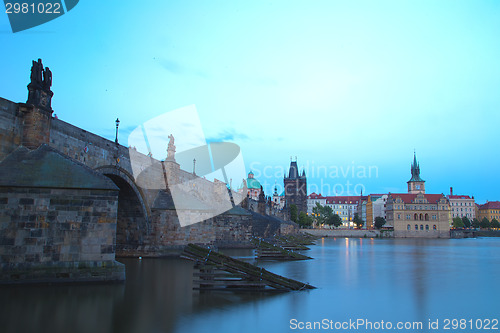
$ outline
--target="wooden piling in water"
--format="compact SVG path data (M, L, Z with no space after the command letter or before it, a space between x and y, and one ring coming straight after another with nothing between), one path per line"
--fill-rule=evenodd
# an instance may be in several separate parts
M199 271L194 273L194 289L202 290L245 291L279 291L283 292L288 291L310 289L315 289L314 286L281 276L270 272L257 266L241 261L200 246L189 244L180 257L195 261L195 268Z
M253 242L256 246L256 259L281 260L307 260L312 258L293 251L289 249L272 244L261 239L254 239Z

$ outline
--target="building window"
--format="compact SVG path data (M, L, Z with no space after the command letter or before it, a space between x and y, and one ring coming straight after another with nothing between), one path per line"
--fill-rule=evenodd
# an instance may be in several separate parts
M419 225L415 224L415 230L419 231L418 230L418 226Z
M414 220L418 220L418 215L416 212L414 215Z
M420 226L420 230L424 230L424 228L422 224Z
M407 226L407 230L410 231L411 229L411 227L409 223Z
M429 219L429 217L427 213L425 215L425 221L428 221Z
M433 230L437 230L437 229L436 225L433 225Z
M398 215L398 219L401 219L401 215L399 213Z
M426 231L430 230L429 229L429 225L426 225L425 228Z

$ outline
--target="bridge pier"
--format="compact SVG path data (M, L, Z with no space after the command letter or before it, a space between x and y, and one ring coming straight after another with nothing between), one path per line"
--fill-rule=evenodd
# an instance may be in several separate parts
M118 188L106 177L62 155L54 149L46 145L42 145L34 151L21 146L0 163L0 283L28 283L124 281L125 277L124 266L115 261L116 213L118 202Z

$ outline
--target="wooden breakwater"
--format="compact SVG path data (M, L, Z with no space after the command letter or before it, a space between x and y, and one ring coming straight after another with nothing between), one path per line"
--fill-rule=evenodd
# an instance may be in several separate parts
M262 260L307 260L312 258L296 252L292 249L298 247L295 245L287 248L277 245L273 244L262 239L254 239L253 242L256 247L256 258Z
M253 243L256 247L256 258L262 260L303 260L314 259L296 251L305 251L311 249L305 245L314 245L317 237L309 234L296 234L294 235L284 235L276 236L270 239L265 239L257 238L253 240Z
M315 287L308 284L281 276L270 272L263 268L227 256L207 248L192 244L188 244L180 257L194 261L196 270L193 276L194 289L206 291L276 291L280 292L310 289L315 289Z
M315 245L315 242L319 237L306 233L300 233L302 234L286 235L278 236L274 237L273 243L286 249L295 250L293 251L302 250L309 250L308 245Z

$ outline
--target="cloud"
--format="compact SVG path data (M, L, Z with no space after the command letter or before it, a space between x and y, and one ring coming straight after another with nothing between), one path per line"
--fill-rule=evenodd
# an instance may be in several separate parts
M227 129L223 131L214 136L210 137L207 138L207 142L220 142L229 141L242 140L246 140L250 138L245 134L237 132L233 129Z
M174 60L161 58L161 59L157 60L161 67L170 72L177 75L191 75L199 77L203 79L207 79L211 78L211 75L203 70L198 68L190 68Z
M172 60L164 59L160 59L159 62L162 67L168 71L174 74L182 74L186 72L185 68L183 68L183 66L176 62Z

